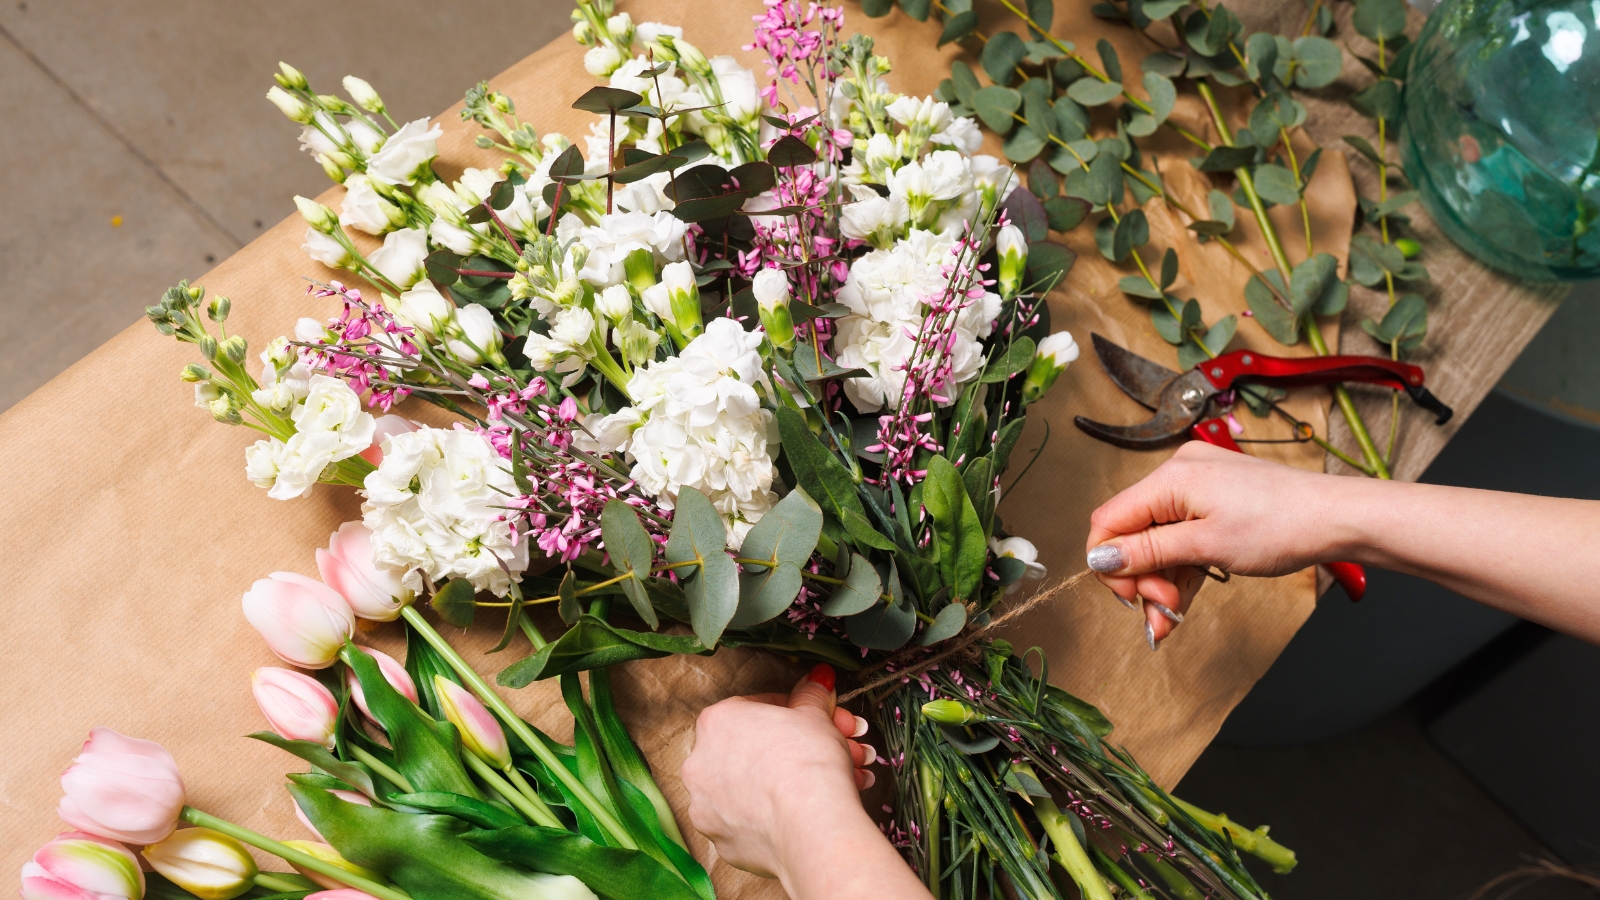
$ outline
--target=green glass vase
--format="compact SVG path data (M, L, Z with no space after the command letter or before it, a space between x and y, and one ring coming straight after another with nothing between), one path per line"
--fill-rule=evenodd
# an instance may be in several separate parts
M1520 278L1540 281L1589 279L1600 276L1600 4L1591 0L1446 0L1431 15L1415 47L1405 83L1402 156L1407 175L1421 193L1429 212L1451 239L1485 264Z

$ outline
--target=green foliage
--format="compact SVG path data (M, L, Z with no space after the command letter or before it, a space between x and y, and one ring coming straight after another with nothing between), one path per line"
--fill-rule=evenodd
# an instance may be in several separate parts
M1338 46L1328 39L1314 35L1296 38L1293 42L1294 66L1294 85L1304 89L1315 89L1328 86L1338 79L1343 65L1342 54Z
M475 589L467 579L457 578L450 581L435 593L429 604L444 621L459 627L467 627L472 624L476 605L475 598Z
M665 553L668 562L675 564L694 563L676 570L687 599L691 626L702 644L714 648L736 612L739 602L739 586L737 566L725 551L726 529L720 514L704 494L693 488L684 488L678 496Z
M879 601L882 585L878 572L871 562L859 554L850 553L845 567L835 567L835 576L843 579L845 583L837 586L832 596L823 604L822 611L824 615L840 617L854 615L865 611Z
M583 615L561 636L536 652L501 671L496 681L505 687L522 688L535 681L570 673L605 667L635 660L657 658L675 654L708 654L712 651L696 637L667 635L621 629L590 615Z
M1300 319L1293 312L1284 306L1270 288L1263 284L1260 277L1253 277L1246 283L1245 298L1255 320L1278 342L1288 346L1299 342ZM1287 296L1288 292L1279 273L1273 269L1263 275L1281 295Z
M981 53L981 65L992 81L998 85L1010 85L1017 77L1016 69L1028 53L1022 39L1017 34L1007 31L1000 31L990 36Z
M919 642L923 646L930 646L958 635L965 626L969 614L964 604L952 602L939 611L935 617L935 621L924 630Z
M950 462L941 456L934 456L929 462L926 479L923 483L922 501L932 519L938 562L942 583L951 587L954 597L961 599L975 599L988 553L987 538L980 519L972 503L960 474Z
M388 683L374 658L347 643L339 656L358 678L371 716L384 727L395 755L395 766L416 791L443 791L481 799L474 783L461 762L459 738L455 727L448 722L434 720Z
M673 871L641 851L605 846L566 830L530 825L519 825L498 830L473 832L463 837L463 842L488 857L539 872L576 877L597 893L614 900L701 900L701 896Z
M1361 321L1362 328L1376 340L1383 344L1396 346L1401 352L1408 353L1418 348L1426 337L1428 309L1425 299L1417 294L1409 293L1401 295L1380 321L1368 319Z
M794 602L802 586L801 570L808 562L817 544L823 524L822 510L800 487L796 487L759 521L744 538L739 555L748 560L766 560L770 565L758 566L746 561L740 580L738 609L729 624L733 627L747 627L770 620L784 611Z
M1291 205L1298 203L1300 198L1300 192L1293 173L1285 167L1274 164L1264 164L1255 169L1255 185L1257 192L1262 199L1274 204Z
M637 513L632 507L620 500L610 500L603 509L601 519L603 541L612 565L618 574L627 578L619 584L635 610L653 630L659 626L659 620L644 587L644 582L652 573L655 545L641 523Z
M1403 36L1406 23L1406 8L1404 0L1356 0L1351 22L1355 30L1371 41L1388 40Z

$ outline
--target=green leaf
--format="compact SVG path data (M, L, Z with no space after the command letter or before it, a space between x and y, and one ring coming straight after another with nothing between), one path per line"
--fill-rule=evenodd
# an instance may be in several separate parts
M681 167L690 161L685 157L666 154L651 156L647 159L615 170L611 173L612 180L619 184L627 184L642 180L651 175ZM500 182L505 184L510 182Z
M863 14L871 18L879 18L887 15L893 10L894 0L862 0L861 6Z
M745 538L739 552L742 558L768 560L774 565L766 567L745 563L746 571L740 577L738 610L729 624L733 627L744 628L770 620L784 611L794 602L802 586L801 571L816 547L823 523L822 511L803 489L796 487L758 521Z
M770 165L782 168L809 165L817 160L817 153L802 140L792 135L783 135L768 149L766 160Z
M922 501L934 523L934 531L939 550L939 564L942 581L952 589L954 598L963 600L976 597L988 551L981 523L959 473L949 461L940 456L934 456L929 462L927 475L923 485Z
M1398 273L1404 269L1406 262L1402 252L1394 245L1381 243L1368 234L1361 233L1351 237L1349 256L1349 276L1358 283L1370 287L1382 282L1386 273Z
M1134 209L1125 214L1117 224L1113 236L1113 261L1120 263L1128 257L1134 249L1141 247L1148 243L1150 238L1148 220L1142 209Z
M459 684L460 680L448 663L422 636L414 627L406 623L406 650L405 667L418 691L420 706L435 719L444 719L436 694L434 675L440 675Z
M1237 317L1229 314L1219 321L1208 330L1203 340L1206 347L1210 350L1212 355L1219 355L1224 352L1236 333Z
M1035 343L1031 338L1024 336L1013 341L1010 346L990 360L983 372L980 381L984 383L993 383L1002 382L1028 368L1032 361L1035 350Z
M1059 191L1059 180L1054 172L1044 160L1034 160L1027 170L1027 185L1030 192L1043 203L1055 197Z
M837 617L851 616L865 611L879 601L882 590L879 572L864 556L852 553L849 559L849 571L843 577L845 583L836 587L834 593L822 606L823 615Z
M1124 79L1120 59L1113 45L1103 37L1097 43L1096 48L1102 62L1103 71L1113 82L1120 82Z
M1306 115L1304 106L1283 92L1275 92L1266 96L1251 111L1249 129L1260 141L1263 146L1271 147L1278 140L1280 129L1297 127L1303 123Z
M1257 32L1249 36L1245 45L1245 72L1251 80L1260 82L1264 77L1270 81L1275 71L1278 53L1278 45L1274 35L1267 32Z
M491 804L457 794L442 792L422 792L391 796L388 800L391 804L454 817L479 828L503 828L525 824L525 820L519 816Z
M1015 69L1026 56L1027 50L1020 36L1010 31L1000 31L991 35L989 41L984 45L980 59L981 65L992 81L998 85L1009 85L1016 77Z
M1279 302L1276 296L1256 276L1246 282L1245 295L1247 303L1256 321L1275 339L1284 345L1293 345L1299 341L1299 319ZM1287 295L1278 272L1274 270L1264 274L1282 294Z
M910 639L914 631L917 619L911 603L892 605L880 601L867 611L844 618L847 633L853 644L864 649L890 651L898 649Z
M1255 169L1255 184L1258 195L1270 203L1284 205L1293 205L1299 202L1300 196L1294 175L1288 168L1274 164L1263 164Z
M249 737L277 747L309 763L373 799L379 798L371 777L365 768L356 764L340 760L330 751L321 745L310 741L285 739L272 731L253 732Z
M1356 0L1351 20L1351 24L1358 32L1372 41L1387 40L1403 36L1406 23L1406 6L1403 0Z
M639 632L618 628L589 615L583 615L575 625L545 647L501 671L495 680L505 687L522 688L535 681L570 673L605 667L635 660L657 658L677 654L710 654L710 650L695 637Z
M964 39L973 33L977 28L978 20L976 13L970 9L955 14L946 19L943 30L937 44L939 48L948 43Z
M953 602L946 605L935 617L935 621L926 628L919 643L923 646L929 646L958 635L966 623L968 614L966 606L961 603Z
M1208 192L1207 199L1209 213L1212 220L1224 223L1230 232L1235 224L1234 204L1229 196L1224 192L1213 189Z
M559 584L558 591L559 600L558 605L558 612L562 620L569 625L577 621L583 612L576 593L576 576L572 570L568 569Z
M1085 161L1091 160L1098 147L1087 138L1091 124L1088 112L1081 106L1067 97L1058 97L1054 102L1052 108L1055 119L1056 131L1062 139L1072 145L1072 150Z
M477 788L460 760L460 744L456 729L450 723L431 719L417 705L401 694L384 678L375 659L347 641L339 657L356 674L372 717L384 727L395 755L396 768L416 791L445 791L481 800Z
M974 106L973 97L982 87L971 68L965 61L956 60L951 63L951 75L953 84L957 97L961 103L969 107Z
M1296 38L1292 44L1295 64L1294 73L1295 86L1305 89L1315 89L1328 86L1338 79L1343 64L1342 55L1338 45L1323 37L1312 35Z
M972 106L985 126L1002 135L1008 134L1016 122L1012 115L1021 108L1022 98L1018 91L999 85L991 85L975 92L972 97Z
M1183 56L1168 52L1157 52L1147 55L1141 62L1141 70L1145 72L1156 72L1170 78L1176 78L1182 75L1187 61ZM1188 0L1174 0L1181 8ZM1144 8L1149 9L1152 4L1146 3Z
M1170 116L1176 100L1176 90L1170 79L1156 72L1145 72L1143 81L1152 111L1147 113L1130 105L1126 108L1133 112L1126 128L1128 134L1139 136L1149 135Z
M1120 290L1132 296L1150 300L1159 300L1164 296L1161 290L1154 286L1142 275L1128 275L1119 279L1118 286Z
M1358 151L1365 158L1374 165L1381 166L1385 164L1385 160L1381 157L1373 146L1363 137L1352 135L1344 135L1343 140Z
M601 515L602 537L612 566L619 575L630 576L619 584L635 610L653 631L660 626L658 617L644 589L644 581L650 576L654 561L654 543L644 528L634 508L619 499L606 502Z
M488 857L543 873L576 877L595 892L613 900L700 900L700 896L673 871L640 851L604 846L566 830L539 826L520 825L498 830L477 832L464 836L463 841Z
M1180 320L1173 315L1167 304L1152 304L1149 308L1152 325L1162 339L1173 345L1181 345L1184 341L1183 329Z
M572 108L605 115L634 107L642 102L643 96L633 92L604 86L597 86L590 89L572 104Z
M1082 222L1092 208L1090 204L1081 198L1073 197L1052 197L1044 202L1049 229L1059 232L1064 232L1073 229Z
M734 191L717 196L689 199L675 205L671 211L674 216L687 223L694 223L727 217L740 209L749 195L743 191Z
M967 462L961 469L964 484L977 515L985 541L991 533L995 505L997 501L994 484L994 470L992 460L986 456L980 456Z
M1373 83L1350 97L1350 106L1367 118L1393 120L1399 116L1402 108L1401 92L1398 83L1392 80L1384 79Z
M946 742L964 755L979 755L992 750L999 745L999 737L991 733L981 733L974 735L968 735L965 728L958 726L940 725L940 731Z
M1400 351L1409 352L1420 346L1426 334L1428 309L1424 298L1417 294L1406 294L1401 296L1387 312L1380 323L1370 319L1362 321L1362 327L1376 340L1385 344L1398 344Z
M805 485L810 495L822 509L848 528L847 513L852 513L865 523L865 510L856 492L855 480L842 461L811 432L802 413L786 406L780 406L776 412L784 457L794 471L798 483Z
M1047 146L1047 138L1039 135L1030 128L1020 128L1011 133L1003 143L1003 152L1007 159L1016 163L1025 163L1038 157Z
M1060 244L1049 241L1030 242L1028 256L1026 264L1028 277L1033 289L1043 293L1059 285L1070 271L1077 257L1075 252Z
M1336 295L1341 292L1347 293L1348 289L1337 275L1338 260L1330 254L1324 252L1313 255L1296 266L1291 273L1289 294L1294 314L1298 317L1303 316L1319 305L1328 305L1337 301L1328 295Z
M461 839L471 826L454 816L400 813L381 807L368 807L345 802L322 789L296 784L288 788L297 803L322 836L349 862L380 873L418 900L433 898L458 898L462 900L556 900L584 894L577 880L523 871L482 854Z
M1201 161L1197 168L1203 172L1216 172L1231 171L1254 162L1256 150L1252 147L1233 147L1220 145L1213 148Z
M1414 202L1420 198L1420 192L1413 190L1409 190L1392 195L1389 199L1378 204L1372 214L1373 218L1378 219L1391 215Z
M1160 284L1162 290L1170 287L1175 281L1179 273L1179 262L1176 252L1169 247L1163 254L1161 267Z
M894 542L880 532L866 517L863 511L846 509L839 519L853 541L863 546L893 552L896 548Z
M435 612L448 623L460 627L467 627L472 624L476 605L474 597L476 592L469 580L462 578L453 579L435 593L430 603Z
M704 494L693 488L684 488L678 495L665 555L670 563L696 563L692 569L687 567L676 570L687 597L692 628L703 645L713 648L737 610L739 599L738 569L725 550L727 539L726 527L720 514Z
M901 9L913 19L922 23L928 19L932 6L931 0L900 0Z
M1118 81L1105 82L1090 78L1083 78L1072 83L1067 90L1067 96L1075 102L1085 107L1095 107L1109 103L1122 95L1123 87Z
M991 560L990 567L995 573L1000 586L1008 586L1018 581L1026 574L1027 566L1022 560L1009 556L1001 556Z

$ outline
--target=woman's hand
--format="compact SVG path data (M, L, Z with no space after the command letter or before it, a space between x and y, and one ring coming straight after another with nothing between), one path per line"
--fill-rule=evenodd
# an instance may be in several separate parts
M1294 469L1192 440L1144 480L1117 495L1093 513L1088 543L1089 563L1103 583L1128 605L1145 599L1146 633L1153 647L1177 625L1206 579L1201 567L1212 566L1240 575L1273 576L1290 573L1339 556L1338 548L1355 539L1337 523L1338 488L1355 488L1360 482Z
M866 734L867 721L835 707L833 669L820 664L787 695L771 694L729 698L703 710L696 724L695 747L682 766L682 779L690 795L689 823L713 841L720 856L732 865L762 876L779 878L794 900L817 898L927 898L920 882L864 811L857 792L873 785L874 747L854 740Z

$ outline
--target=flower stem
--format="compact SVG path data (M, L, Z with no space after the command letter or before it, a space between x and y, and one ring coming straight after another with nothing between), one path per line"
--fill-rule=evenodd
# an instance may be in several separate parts
M414 606L407 606L401 614L446 660L457 674L478 697L489 708L519 737L573 796L589 810L601 827L625 849L638 849L637 843L617 819L566 766L530 728L436 630Z
M1268 863L1276 873L1283 874L1293 869L1298 862L1294 851L1269 838L1265 826L1252 831L1231 820L1224 814L1213 814L1175 797L1171 797L1171 802L1201 825L1220 835L1226 834L1236 847Z
M538 825L553 827L563 827L560 822L542 801L535 804L474 753L469 751L462 753L462 757L469 767L497 793L532 822Z
M322 875L383 900L412 900L410 895L394 887L376 882L341 867L312 856L265 836L186 805L181 814L182 820L194 825L210 828L283 859L292 864Z
M1055 855L1079 888L1085 900L1113 900L1104 878L1098 871L1063 814L1051 798L1033 797L1033 807L1039 822L1049 836L1056 851Z
M257 886L279 893L296 892L307 890L306 886L276 876L270 873L258 873L253 880Z
M538 795L536 790L527 781L513 763L507 767L505 772L511 782L522 795L528 800L529 804L541 809L552 820L549 824L555 827L565 827Z
M1360 447L1364 458L1375 477L1385 480L1393 479L1388 466L1378 451L1367 429L1348 392L1342 384L1334 384L1333 391L1336 401ZM1329 349L1314 315L1307 315L1304 321L1307 339L1319 356L1329 356Z
M413 793L414 789L408 779L369 752L355 744L351 743L348 748L354 756L382 777L389 781L407 793Z

